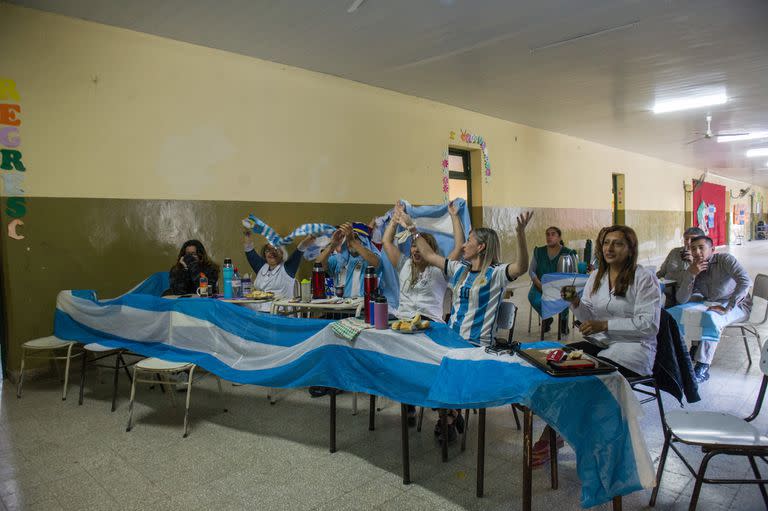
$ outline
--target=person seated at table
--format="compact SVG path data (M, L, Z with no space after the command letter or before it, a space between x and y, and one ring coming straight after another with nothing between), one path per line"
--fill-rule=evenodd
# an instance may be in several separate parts
M746 271L733 255L725 253L715 253L712 239L706 236L699 236L692 239L690 245L692 260L687 270L680 275L676 297L678 303L683 304L690 302L708 302L707 312L723 316L717 336L727 324L747 320L750 315L752 304L747 292L753 283ZM695 362L694 373L697 383L701 383L709 379L709 371L717 346L718 339L701 339L692 346L692 358Z
M692 260L690 249L691 240L696 237L705 235L704 231L697 227L690 227L684 231L683 238L683 246L674 248L670 252L656 273L658 279L667 279L675 281L676 284L680 282L683 273L686 272ZM675 292L675 286L668 286L665 288L666 302L666 307L676 305Z
M656 351L656 338L659 328L662 295L657 277L650 271L637 264L638 256L638 240L634 230L627 226L615 225L600 232L598 251L598 269L591 273L584 287L582 296L571 296L564 291L560 294L569 304L580 323L579 328L587 340L569 344L571 348L583 350L587 354L608 360L626 377L652 375ZM533 450L533 466L540 466L549 461L549 429L548 425ZM562 439L558 438L558 448L562 443Z
M262 246L260 252L255 251L250 229L244 232L244 251L249 264L255 273L253 281L254 289L272 293L283 298L294 298L296 282L295 277L300 265L304 248L314 238L309 236L304 239L288 257L284 246L276 247L268 243Z
M366 268L370 266L380 271L380 256L370 248L369 240L361 241L359 232L353 231L352 223L344 223L333 234L330 242L321 252L315 262L321 263L328 274L334 277L335 283L342 283L344 287L343 297L350 298L364 296L364 281Z
M184 295L195 294L199 288L200 274L204 273L208 280L209 293L216 294L219 266L209 259L207 252L201 242L193 239L185 242L179 252L177 261L169 272L169 281L170 287L167 293L173 295Z
M398 271L399 289L399 307L391 313L399 319L409 319L419 314L425 319L443 324L443 304L448 284L442 269L429 265L422 255L416 243L410 243L410 258L402 254L394 239L395 231L401 216L406 212L399 200L395 205L392 219L387 226L382 239L384 252L391 263ZM453 224L454 248L446 259L453 261L460 259L464 241L464 232L457 208L450 204L448 210ZM440 253L435 237L428 233L420 233L433 252Z
M498 235L492 228L477 228L472 230L462 248L463 261L452 261L435 252L417 229L408 215L404 213L400 215L399 223L410 231L415 244L425 260L431 265L442 269L452 290L452 303L448 326L464 339L474 344L485 345L490 344L497 313L506 285L525 273L528 267L528 256L525 229L532 217L532 211L518 215L516 229L519 259L514 263L504 264L500 262L500 243ZM439 420L434 432L449 441L456 438L458 433L463 432L463 418L452 410L447 418L448 430L443 436Z
M529 302L534 310L541 316L542 310L542 284L541 279L544 274L557 272L558 261L561 256L576 255L576 251L565 247L562 238L562 232L558 227L552 226L547 228L545 232L546 240L546 245L534 248L528 271L532 284L528 296ZM561 332L568 333L568 315L567 310L560 314ZM550 331L553 318L542 319L542 328L543 334Z

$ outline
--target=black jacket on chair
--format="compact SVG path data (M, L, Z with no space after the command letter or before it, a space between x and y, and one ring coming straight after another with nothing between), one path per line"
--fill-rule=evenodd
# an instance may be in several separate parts
M661 312L659 330L657 336L657 350L653 370L653 375L659 388L677 398L682 405L683 394L689 403L700 401L697 384L694 380L693 365L686 345L680 334L679 328L675 320L666 310L662 309Z

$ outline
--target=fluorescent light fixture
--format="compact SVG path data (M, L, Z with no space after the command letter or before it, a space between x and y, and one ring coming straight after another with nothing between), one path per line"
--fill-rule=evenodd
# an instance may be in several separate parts
M364 1L365 0L354 0L352 4L350 6L347 11L349 13L354 13L360 6Z
M717 143L732 142L746 140L752 140L757 139L768 138L768 131L759 131L746 134L738 135L729 135L725 134L717 136Z
M724 93L717 93L719 94L704 95L687 97L661 101L657 101L653 108L653 112L657 114L682 110L698 108L713 105L717 105L726 103L729 97Z
M768 147L764 148L761 148L751 149L746 152L746 156L751 158L752 157L768 156Z

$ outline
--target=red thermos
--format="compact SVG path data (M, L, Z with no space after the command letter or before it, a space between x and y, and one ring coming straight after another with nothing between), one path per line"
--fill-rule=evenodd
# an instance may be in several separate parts
M321 299L326 298L325 285L325 273L323 269L323 265L320 263L314 263L313 267L311 284L312 298L315 299Z
M366 267L364 281L364 318L366 323L370 323L370 311L371 297L376 294L378 287L378 278L376 274L376 268L368 266L370 267Z

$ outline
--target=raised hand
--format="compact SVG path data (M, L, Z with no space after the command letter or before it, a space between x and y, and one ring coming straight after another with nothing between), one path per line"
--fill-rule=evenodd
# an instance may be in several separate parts
M529 211L518 215L517 220L516 230L518 234L523 234L525 230L533 215L533 211Z
M451 216L457 216L459 211L455 204L455 201L451 201L448 206L448 211Z
M317 235L311 234L307 236L301 241L297 247L299 250L304 251L306 247L310 245L316 238L316 236Z
M706 260L702 260L697 262L693 262L689 267L688 270L693 276L697 276L700 273L708 269L709 262Z

